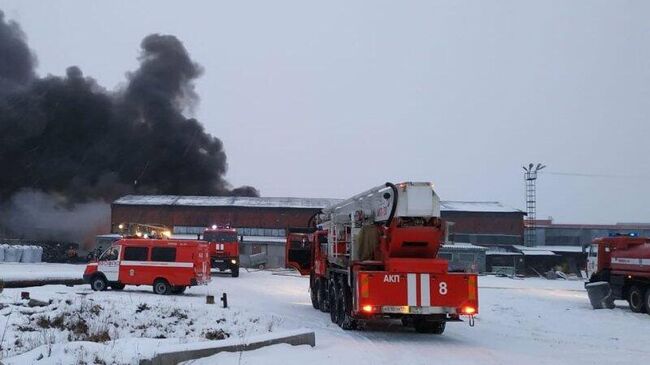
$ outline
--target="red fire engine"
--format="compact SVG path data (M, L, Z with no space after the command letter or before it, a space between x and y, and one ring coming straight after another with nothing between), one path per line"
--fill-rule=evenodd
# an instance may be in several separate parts
M419 332L442 334L447 321L459 321L461 315L468 316L473 326L473 316L478 313L477 275L468 273L449 273L447 261L436 257L444 238L443 226L440 217L440 202L430 183L417 183L409 182L395 185L389 182L324 209L312 219L314 228L288 231L286 248L287 265L296 268L304 275L309 274L311 298L314 308L330 313L330 319L344 329L354 329L360 320L375 318L400 318L405 326L413 326Z
M210 262L208 249L203 242L194 240L127 239L117 240L96 260L88 264L83 275L84 281L90 284L92 289L96 291L103 291L109 287L114 290L121 290L127 285L152 285L155 294L179 294L184 292L187 286L192 286L206 284L210 281Z
M637 236L632 234L595 239L589 249L588 260L588 273L591 283L603 281L609 283L614 299L624 299L628 301L630 309L634 312L650 312L650 238Z
M212 267L217 268L221 271L230 269L232 277L238 277L240 264L239 257L239 246L237 233L235 229L228 226L224 227L213 225L212 227L205 230L203 234L203 240L209 242L209 250L211 259Z

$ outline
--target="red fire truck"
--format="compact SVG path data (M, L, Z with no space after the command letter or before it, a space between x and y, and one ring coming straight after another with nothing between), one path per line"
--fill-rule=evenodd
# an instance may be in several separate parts
M208 242L210 255L211 259L212 267L217 268L221 271L230 269L232 277L238 277L240 264L239 255L239 246L237 233L235 229L228 226L223 227L214 224L213 226L205 230L203 234L203 240Z
M609 283L614 299L624 299L628 301L630 309L634 312L650 312L650 237L639 237L635 234L629 234L595 239L589 248L588 259L588 267L589 283L604 282Z
M83 275L84 281L90 284L92 289L96 291L103 291L109 287L114 290L121 290L127 285L152 285L155 294L179 294L184 292L186 287L207 284L210 280L210 261L208 249L203 242L195 240L178 240L134 239L126 238L114 242L98 259L88 264Z
M417 332L442 334L448 321L460 321L460 316L468 316L471 326L478 311L477 275L469 273L449 273L447 261L436 257L444 238L443 226L440 216L440 202L430 183L407 182L399 184L386 183L324 209L312 219L312 228L289 230L286 248L287 266L296 268L304 275L309 274L311 298L314 308L330 313L330 319L344 329L354 329L359 321L375 318L399 318L405 326L413 326Z

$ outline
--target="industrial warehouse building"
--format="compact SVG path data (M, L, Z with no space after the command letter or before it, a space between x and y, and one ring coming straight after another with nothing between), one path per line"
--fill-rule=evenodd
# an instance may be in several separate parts
M124 222L163 225L172 228L173 234L188 237L201 233L207 227L213 224L227 225L236 228L242 239L240 251L242 264L251 266L284 267L284 247L286 230L291 227L304 227L315 212L341 200L335 199L303 198L184 196L163 196L129 195L112 202L111 223L113 232L118 232L117 226ZM497 202L474 202L442 201L441 206L441 215L450 225L449 244L442 248L440 255L450 260L450 267L461 270L485 271L486 248L479 246L519 245L523 243L523 212L503 205Z

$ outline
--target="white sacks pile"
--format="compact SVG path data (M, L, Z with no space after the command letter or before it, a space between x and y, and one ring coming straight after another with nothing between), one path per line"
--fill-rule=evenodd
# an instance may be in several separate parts
M13 245L2 244L0 247L0 262L23 263L38 263L42 261L43 248L39 246L35 246Z

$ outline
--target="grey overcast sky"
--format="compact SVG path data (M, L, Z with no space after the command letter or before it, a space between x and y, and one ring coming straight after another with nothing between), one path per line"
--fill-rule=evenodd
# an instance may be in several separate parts
M7 18L20 22L39 61L39 75L63 75L67 66L76 65L110 90L124 81L126 72L136 68L140 39L153 32L177 35L205 71L196 86L202 101L193 113L211 133L223 140L230 164L226 178L234 185L251 184L267 196L346 197L386 181L413 180L433 181L443 200L496 200L524 210L523 163L542 162L549 166L538 182L538 218L552 216L556 222L582 223L650 222L650 1L325 1L233 1L0 1L0 6ZM551 172L592 174L605 176L555 175Z

